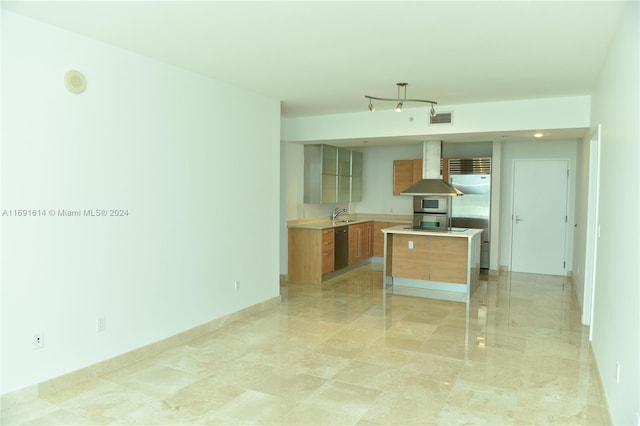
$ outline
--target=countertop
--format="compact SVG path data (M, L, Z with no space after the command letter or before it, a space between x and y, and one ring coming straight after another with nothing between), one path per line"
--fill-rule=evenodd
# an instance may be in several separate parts
M360 214L356 215L341 215L335 222L329 219L319 218L293 220L288 222L287 227L289 228L308 229L315 229L319 230L332 228L367 222L385 222L406 223L406 226L411 226L412 222L412 216L398 215L365 215Z
M386 228L382 230L385 233L405 234L416 235L445 236L470 238L482 232L482 229L464 228L452 228L452 230L440 231L426 230L414 229L410 226L393 226L395 227Z

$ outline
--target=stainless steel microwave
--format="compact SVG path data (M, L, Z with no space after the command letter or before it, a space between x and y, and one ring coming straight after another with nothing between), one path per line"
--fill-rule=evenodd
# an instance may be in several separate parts
M448 205L449 207L450 197L434 195L435 196L414 196L414 213L442 213L446 214L449 210Z

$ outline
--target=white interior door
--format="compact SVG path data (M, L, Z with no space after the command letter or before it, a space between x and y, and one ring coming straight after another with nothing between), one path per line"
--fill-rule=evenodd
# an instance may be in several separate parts
M568 160L560 159L539 160L514 160L513 187L511 271L555 275L565 275L565 261L567 230Z

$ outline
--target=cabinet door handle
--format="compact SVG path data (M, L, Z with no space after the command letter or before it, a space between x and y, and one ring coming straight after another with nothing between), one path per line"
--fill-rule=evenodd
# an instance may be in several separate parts
M357 256L358 258L361 257L361 246L362 241L361 236L362 238L362 232L360 228L358 228L357 231Z

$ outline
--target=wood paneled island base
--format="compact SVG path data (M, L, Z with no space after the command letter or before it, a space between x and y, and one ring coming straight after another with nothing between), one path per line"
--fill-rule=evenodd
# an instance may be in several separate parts
M472 293L478 285L480 268L480 241L482 229L455 229L444 231L415 230L406 226L397 226L384 229L384 284L389 290L399 294L418 295L440 299L459 301L468 301Z

